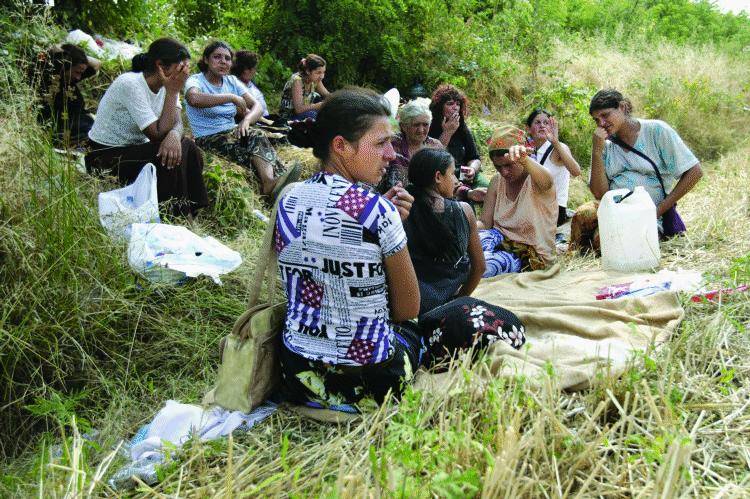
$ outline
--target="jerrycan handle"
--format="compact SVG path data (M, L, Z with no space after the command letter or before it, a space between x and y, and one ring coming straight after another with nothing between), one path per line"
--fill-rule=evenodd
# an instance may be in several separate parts
M634 190L630 190L627 194L620 196L622 195L617 195L613 197L613 201L616 203L620 203L626 199L633 194L634 194Z

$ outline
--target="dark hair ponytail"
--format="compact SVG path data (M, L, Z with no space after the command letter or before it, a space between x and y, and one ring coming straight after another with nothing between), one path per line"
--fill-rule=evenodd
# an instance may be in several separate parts
M428 191L434 184L437 171L444 174L454 162L452 155L445 149L423 148L413 155L409 163L408 177L409 181L408 191L415 198L406 224L409 248L414 250L414 254L425 254L437 260L451 253L456 241L456 236L434 212Z
M141 53L134 56L131 61L131 72L142 72L146 70L152 66L147 53Z
M330 144L335 137L340 135L349 142L356 142L363 136L372 125L376 118L390 116L390 108L383 96L372 90L355 87L348 87L332 93L324 102L318 113L310 134L310 140L312 144L314 156L325 162L328 158L330 153Z
M633 108L632 102L621 93L615 89L609 88L611 89L604 89L597 92L592 99L589 108L589 114L599 110L619 107L621 103L624 103L624 114L631 115Z
M186 47L176 40L169 38L160 38L151 43L147 52L138 54L131 59L131 71L136 72L153 73L156 69L156 61L159 60L164 65L169 65L181 62L190 58L190 54Z
M312 71L320 67L326 67L326 61L320 56L316 54L309 54L298 63L298 68L299 72L303 74L308 71Z

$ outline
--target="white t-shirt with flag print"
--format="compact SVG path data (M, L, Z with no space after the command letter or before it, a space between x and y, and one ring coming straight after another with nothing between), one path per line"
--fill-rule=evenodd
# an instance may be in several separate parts
M406 236L398 211L390 201L375 193L338 175L320 172L307 181L294 187L281 199L275 223L275 248L278 254L278 267L288 300L287 316L283 336L284 345L293 352L306 358L336 365L363 365L383 362L392 355L394 330L391 324L384 259L406 248Z

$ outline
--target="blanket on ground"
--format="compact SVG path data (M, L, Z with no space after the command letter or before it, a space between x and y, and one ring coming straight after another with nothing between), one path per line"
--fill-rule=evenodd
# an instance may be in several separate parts
M488 369L479 370L479 383L493 377L524 375L529 382L537 380L552 367L560 387L569 390L584 390L598 373L604 372L611 376L621 376L635 352L645 351L652 345L656 347L668 340L683 318L684 313L675 293L666 292L644 297L623 298L615 300L595 300L597 289L607 285L629 281L644 275L604 271L564 271L557 265L547 270L517 274L506 274L482 281L472 296L506 308L516 314L525 325L527 342L521 350L515 350L503 342L497 342L488 349ZM445 393L462 380L449 372L433 374L419 372L415 381L415 389Z

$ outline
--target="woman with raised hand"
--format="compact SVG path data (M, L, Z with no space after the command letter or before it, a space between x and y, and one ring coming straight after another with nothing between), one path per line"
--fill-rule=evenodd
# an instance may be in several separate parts
M79 82L96 74L101 64L99 60L88 56L80 47L70 44L63 44L41 54L39 62L35 67L35 73L31 76L37 81L41 104L40 118L44 121L52 121L55 142L64 146L75 146L86 140L94 120L85 107L84 98L78 86Z
M417 152L411 159L408 170L409 190L414 199L409 218L404 222L410 255L416 272L420 290L420 316L458 296L469 296L477 286L485 270L485 263L473 209L466 203L453 200L453 193L458 181L455 175L455 163L452 155L443 149L426 148Z
M207 195L202 175L203 161L201 151L192 140L183 137L183 128L180 113L179 93L188 77L190 53L181 43L169 38L162 38L151 43L147 53L136 55L132 61L132 70L117 77L106 91L99 104L95 121L89 135L91 149L85 158L88 171L103 171L116 175L122 184L134 182L145 163L152 163L156 166L158 198L160 202L172 200L174 214L191 215L199 208L208 204Z
M262 116L262 107L251 95L246 86L230 73L232 65L233 50L224 42L216 40L207 46L198 65L201 72L190 76L185 85L185 93L187 105L187 116L197 144L202 148L236 163L256 173L261 183L262 193L274 198L285 183L293 181L300 175L299 167L295 166L284 173L285 168L278 158L276 152L262 131L252 126ZM240 123L235 125L235 114L242 116Z
M555 187L558 205L557 226L563 225L568 219L567 214L567 206L569 190L570 178L579 176L581 172L580 166L573 156L568 146L559 140L559 127L556 119L546 110L538 108L531 112L526 121L527 132L535 152L535 160L540 164L545 167L552 177Z
M549 172L531 157L524 143L524 131L511 125L506 125L495 130L489 142L489 155L498 173L491 181L478 225L482 229L496 229L502 236L502 240L493 250L508 252L521 260L521 269L529 268L533 270L543 269L555 259L555 233L558 210L554 185Z
M591 170L589 184L592 193L597 201L580 206L571 223L571 249L582 249L588 247L599 250L597 216L598 202L607 191L622 188L633 190L637 186L643 186L655 203L659 234L663 237L670 237L684 232L685 228L675 210L676 202L692 189L702 176L702 171L698 160L675 131L664 121L636 118L632 116L632 102L615 89L605 89L596 93L590 104L589 112L597 126L593 134Z
M398 117L400 132L391 139L397 158L391 161L378 189L382 194L399 183L405 186L408 182L410 158L423 148L436 148L443 149L444 147L440 141L429 136L428 132L432 118L428 99L418 98L407 103L398 110Z
M298 66L298 72L293 73L283 88L279 112L280 116L288 120L303 120L307 118L315 119L323 103L323 99L329 96L329 92L323 83L326 69L326 61L317 54L308 54L305 58L301 59Z
M281 196L276 220L275 249L278 254L279 271L288 301L281 353L283 392L288 400L317 407L336 408L345 404L364 404L368 401L382 402L390 389L397 395L419 365L422 348L420 337L414 325L405 321L417 317L420 302L419 287L409 255L402 220L408 216L413 198L402 187L394 187L382 196L362 185L377 185L395 154L391 142L390 110L383 97L369 90L353 88L332 93L320 109L315 126L313 154L322 162L320 171L303 183L297 184Z
M429 136L439 140L451 154L454 158L459 178L461 182L455 195L458 199L481 203L487 190L489 182L485 176L481 174L481 165L479 153L474 138L465 121L468 116L468 100L463 92L453 85L443 84L436 89L431 98L430 109L432 113L432 120L429 132Z

